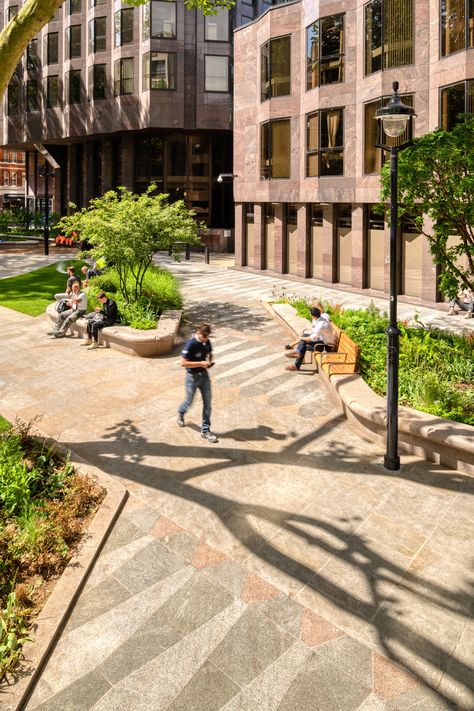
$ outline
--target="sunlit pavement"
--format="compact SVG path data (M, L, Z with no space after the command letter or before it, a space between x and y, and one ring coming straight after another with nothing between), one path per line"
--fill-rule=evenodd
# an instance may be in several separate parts
M220 439L214 446L199 438L200 401L193 405L183 430L175 425L176 408L185 393L178 355L144 361L109 350L86 351L76 339L51 340L45 335L49 327L44 317L31 318L0 308L1 339L0 364L3 414L17 413L26 420L41 415L37 426L124 483L131 495L28 705L28 709L138 711L144 709L254 711L321 711L473 708L472 546L473 479L410 456L402 456L402 469L396 476L380 467L381 446L360 437L335 408L317 374L286 372L282 347L288 337L259 303L276 280L226 269L225 259L206 266L199 258L176 265L160 256L180 276L187 302L189 325L208 320L215 326L213 384L214 407L212 427Z

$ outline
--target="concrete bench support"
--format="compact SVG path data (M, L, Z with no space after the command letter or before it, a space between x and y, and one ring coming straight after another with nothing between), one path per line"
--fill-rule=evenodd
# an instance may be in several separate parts
M141 357L150 357L163 355L171 351L179 328L182 312L181 310L170 310L162 312L156 329L148 330L139 330L117 324L113 326L104 327L99 333L99 343L106 347L110 347L128 354ZM87 324L86 319L79 319L70 326L70 332L80 337L86 337L87 332L86 328ZM45 311L52 321L56 322L58 317L54 304L50 304Z

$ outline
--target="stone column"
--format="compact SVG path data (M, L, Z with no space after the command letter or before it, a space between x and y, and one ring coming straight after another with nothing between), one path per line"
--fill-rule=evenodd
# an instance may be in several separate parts
M307 204L301 204L298 209L297 218L297 275L306 279L309 275L310 243L308 224L308 211L309 209Z
M245 236L244 231L245 220L244 209L244 205L238 202L235 206L235 262L236 266L244 266L244 262L249 263L245 258L244 240Z
M109 136L102 139L102 191L104 193L112 189L112 142Z
M135 172L134 167L134 137L132 132L128 132L122 136L122 177L121 184L129 190L133 192L134 184L134 176Z
M336 255L335 250L335 240L337 225L337 207L332 203L323 207L323 279L325 282L332 283L335 281L336 267L335 259Z
M264 205L261 203L255 203L254 206L254 268L262 270L264 267Z
M364 270L365 266L364 253L364 208L363 204L352 204L352 224L351 233L352 255L351 263L352 279L352 286L361 289L364 287Z
M284 207L282 203L274 204L274 238L275 260L275 272L280 274L288 272L287 259L286 225L284 217Z

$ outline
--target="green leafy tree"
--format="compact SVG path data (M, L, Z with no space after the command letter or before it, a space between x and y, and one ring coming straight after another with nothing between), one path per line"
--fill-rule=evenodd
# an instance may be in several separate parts
M182 200L170 204L167 200L168 196L163 194L155 195L156 185L152 184L145 193L137 195L122 187L115 191L110 191L98 198L92 200L89 206L62 218L58 226L68 234L76 230L80 233L81 239L93 247L87 252L95 259L106 258L107 262L113 264L119 276L121 293L127 302L136 301L141 295L144 277L151 264L154 253L161 250L170 250L177 259L183 244L201 244L198 234L199 225ZM131 274L133 287L129 286Z
M17 14L5 26L0 34L0 96L3 96L14 71L29 43L53 17L55 13L63 4L65 0L26 0ZM221 7L231 8L234 4L233 0L184 0L188 9L198 8L205 14L215 14ZM145 4L148 0L126 0L127 4L134 6Z
M465 117L466 121L458 124L449 132L439 129L414 140L413 145L402 151L399 156L399 216L404 216L413 222L427 238L434 262L443 268L440 277L440 290L452 298L460 288L474 288L474 119ZM386 202L390 195L390 167L387 163L382 170L382 183L381 200ZM432 220L432 231L424 230L422 213Z

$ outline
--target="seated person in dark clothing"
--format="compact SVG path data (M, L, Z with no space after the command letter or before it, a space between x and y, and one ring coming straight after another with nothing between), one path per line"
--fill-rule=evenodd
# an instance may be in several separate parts
M63 293L59 293L55 294L55 300L60 301L58 300L66 299L70 298L70 294L72 293L72 284L77 281L81 286L81 280L79 276L75 274L75 266L68 266L67 269L68 277L66 287L66 291Z
M108 297L104 292L98 293L98 298L102 305L102 308L96 307L95 311L87 316L87 339L81 345L86 346L91 350L99 348L98 339L99 331L106 326L112 326L118 319L118 308L116 302Z
M295 358L295 363L287 366L286 369L292 371L299 371L307 350L314 351L331 351L334 345L334 333L330 321L329 315L321 312L320 308L316 307L312 307L310 311L312 318L312 330L310 334L306 336L302 336L297 345L293 344L294 349L285 354L288 357Z

